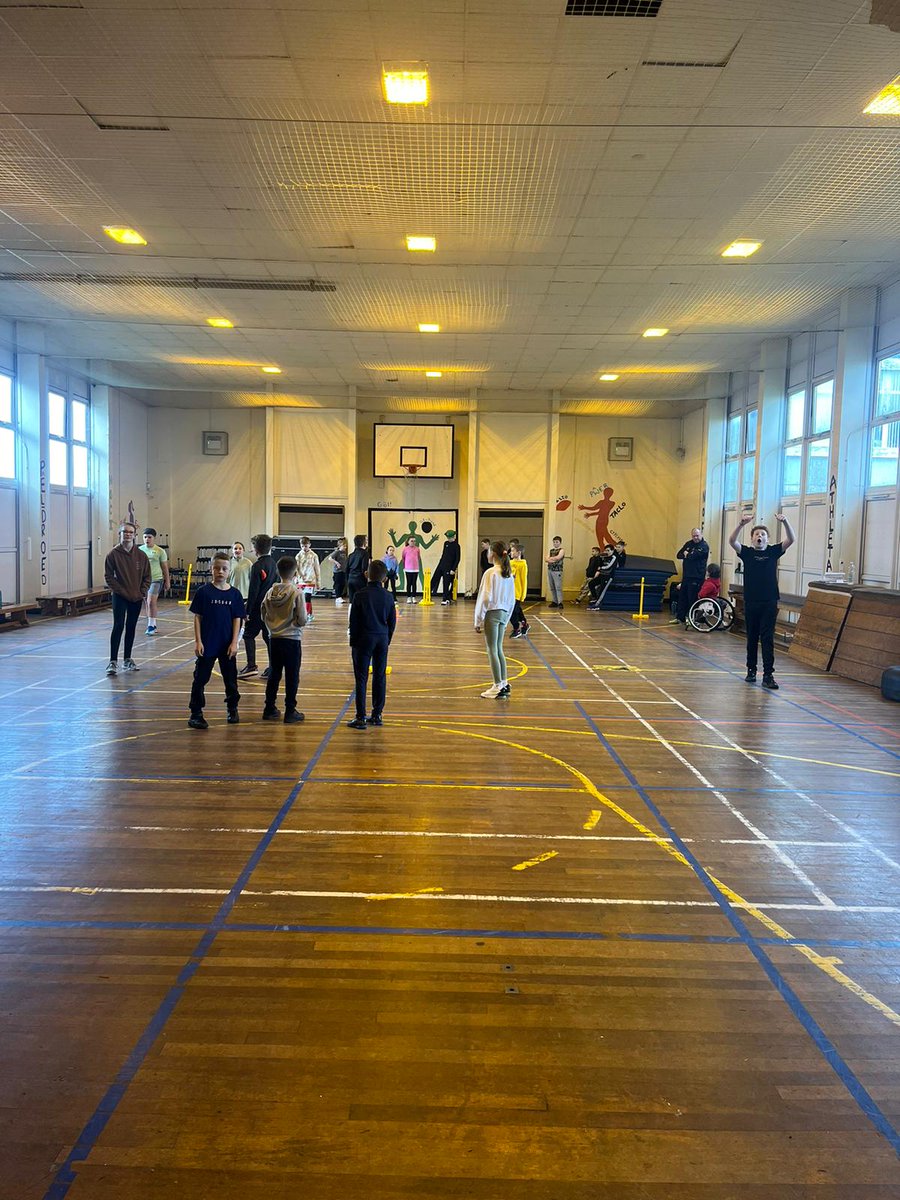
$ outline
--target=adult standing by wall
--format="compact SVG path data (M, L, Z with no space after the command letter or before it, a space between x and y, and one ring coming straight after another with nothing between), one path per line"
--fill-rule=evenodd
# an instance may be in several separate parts
M124 629L124 671L129 672L139 670L132 657L133 644L137 622L150 587L151 571L149 559L136 546L136 526L126 520L119 526L119 544L106 556L104 572L106 585L112 594L113 627L110 640L110 657L106 672L109 677L117 674L118 651Z
M261 615L261 607L264 596L276 580L276 563L271 553L272 539L270 535L263 533L255 535L250 541L257 558L251 568L248 587L247 610L247 617L244 629L243 641L247 657L247 665L238 673L241 678L251 677L258 674L255 638L261 633L266 646L268 659L269 634ZM267 679L271 665L268 665L262 676Z
M453 586L461 558L461 553L455 530L448 530L445 536L446 540L442 549L441 556L432 578L431 589L432 600L436 597L441 583L443 580L443 594L442 605L449 605L452 601Z
M681 584L679 588L676 615L669 624L679 623L686 624L688 610L696 600L705 577L710 550L699 528L694 528L691 532L691 536L677 552L677 559L683 563Z
M781 514L776 514L776 519L783 528L781 542L769 546L769 531L765 525L755 525L751 530L749 547L741 543L741 530L754 519L751 515L743 517L729 539L729 543L743 563L744 611L747 645L747 673L744 680L749 683L756 682L758 645L762 645L763 673L762 687L778 691L778 685L774 678L774 631L778 607L779 593L777 576L778 560L794 542L795 536L789 521Z

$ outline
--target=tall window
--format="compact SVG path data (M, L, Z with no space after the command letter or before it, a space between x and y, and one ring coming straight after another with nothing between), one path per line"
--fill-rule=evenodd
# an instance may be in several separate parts
M900 456L900 356L882 358L878 364L875 400L869 447L868 484L869 488L885 488L896 487L898 480L898 460Z
M49 481L52 486L70 487L75 491L87 491L89 487L89 435L88 406L86 402L74 398L69 399L60 392L50 391L48 397L49 455Z
M726 421L726 452L724 486L724 501L726 505L742 502L753 502L755 495L755 479L757 428L758 413L756 407L740 411L732 411ZM733 402L740 402L733 396Z
M4 373L0 373L0 480L15 480L16 474L15 432L12 377Z
M834 380L829 378L814 385L809 392L805 386L791 389L787 396L785 435L782 470L782 497L825 494L828 490Z

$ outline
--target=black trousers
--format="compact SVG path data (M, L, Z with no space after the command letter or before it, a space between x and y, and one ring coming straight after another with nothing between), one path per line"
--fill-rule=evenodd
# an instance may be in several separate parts
M452 600L452 596L454 577L454 569L441 567L439 564L432 578L431 585L431 594L432 598L437 596L440 584L443 582L443 600Z
M397 570L389 571L384 585L387 589L389 586L393 596L396 599L397 587Z
M757 665L758 642L762 646L763 675L771 675L774 670L774 632L778 608L778 601L745 601L744 610L747 644L747 669L755 672Z
M364 590L367 584L367 580L365 576L352 576L348 578L347 586L348 594L348 600L352 603L354 596L360 591Z
M516 599L515 603L510 616L510 622L515 633L522 624L527 624L520 601Z
M686 620L689 609L697 599L703 582L701 578L688 578L682 580L678 594L676 615L677 619L683 622Z
M335 570L333 574L333 591L335 599L339 598L343 598L346 590L346 572Z
M214 665L218 662L225 688L225 702L229 711L236 711L240 700L237 678L237 658L228 656L226 647L217 655L196 657L190 700L190 710L192 714L201 714L205 704L205 686L211 677Z
M417 593L419 574L418 569L414 571L405 571L407 592L407 596L415 597Z
M363 646L353 646L351 651L355 680L356 719L364 720L366 716L366 695L370 664L372 668L372 703L371 716L381 716L384 707L386 695L386 670L389 644L387 640L366 642Z
M125 635L124 646L124 659L131 658L137 622L142 610L144 601L140 599L136 600L127 600L116 593L112 593L113 626L110 641L110 660L116 661L123 630Z
M243 641L246 653L248 666L257 666L255 638L261 633L269 654L270 639L268 630L261 617L261 613L257 611L256 613L248 615L244 626ZM271 657L268 664L271 665Z
M270 671L266 686L265 703L266 710L275 709L278 690L283 673L285 682L285 714L295 711L301 662L301 640L285 637L273 637L269 641Z

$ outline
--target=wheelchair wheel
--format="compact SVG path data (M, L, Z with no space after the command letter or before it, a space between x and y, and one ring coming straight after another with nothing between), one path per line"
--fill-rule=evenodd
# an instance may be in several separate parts
M702 599L696 601L691 607L688 613L687 619L692 628L700 632L711 632L717 628L721 619L721 609L715 599Z
M720 619L718 627L720 630L727 631L731 626L734 620L735 612L733 603L728 598L719 598L718 603L720 610Z

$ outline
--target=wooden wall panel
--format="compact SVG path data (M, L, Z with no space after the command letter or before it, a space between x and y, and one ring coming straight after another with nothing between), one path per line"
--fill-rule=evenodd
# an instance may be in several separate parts
M791 657L824 671L830 668L851 601L851 591L837 588L810 585L790 648Z
M900 592L873 588L854 588L852 594L852 600L836 650L831 669L836 674L878 687L883 672L887 667L900 664Z

